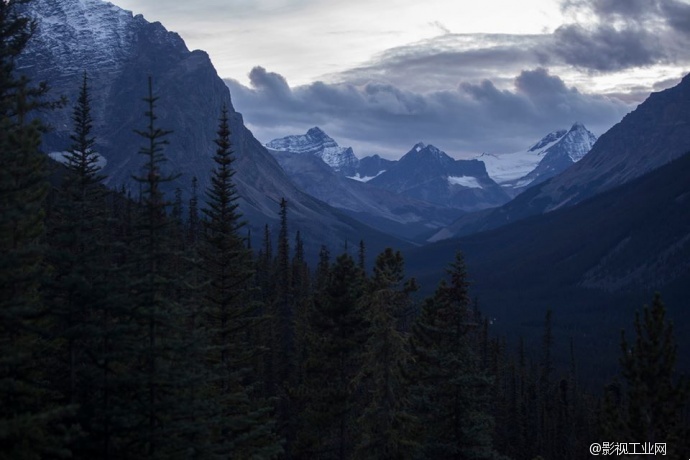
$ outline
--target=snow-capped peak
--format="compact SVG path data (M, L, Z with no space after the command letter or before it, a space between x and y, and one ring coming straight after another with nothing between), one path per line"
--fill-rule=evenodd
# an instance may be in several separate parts
M454 160L448 155L433 145L420 142L415 144L411 150L400 159L401 162L405 162L410 161L426 163L436 163L445 164L452 163Z
M563 148L567 150L567 154L573 162L577 162L590 151L597 139L597 137L582 124L576 121L559 143L563 145Z
M326 138L332 140L326 133L317 126L315 126L307 131L307 136L315 138Z
M320 158L333 169L337 171L341 171L347 174L354 174L351 170L355 169L359 161L354 154L351 147L341 147L319 127L313 127L307 131L305 135L292 135L270 141L265 145L268 149L276 151L287 152L295 154L307 154L314 155Z
M592 147L597 138L592 133L588 131L582 123L576 121L569 130L557 130L548 134L525 151L501 154L483 154L474 158L484 162L490 177L500 184L509 185L525 186L534 180L520 180L535 170L542 160L551 159L555 157L567 157L570 164L579 161Z
M108 74L119 71L133 54L138 38L138 30L147 23L141 15L136 15L109 2L101 0L35 0L23 6L29 15L36 20L38 31L28 45L28 49L51 49L51 55L45 58L56 61L43 66L59 65L63 72L73 72L77 75L87 69L90 75L99 72ZM177 45L186 50L184 43L179 35L165 30L158 22L152 30L165 39L174 41Z
M551 146L560 140L568 131L566 130L558 130L550 133L543 137L543 138L528 149L528 152L534 152L540 155Z

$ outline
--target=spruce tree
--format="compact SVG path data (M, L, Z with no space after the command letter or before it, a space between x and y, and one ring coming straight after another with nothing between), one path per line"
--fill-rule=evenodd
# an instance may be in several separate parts
M358 420L360 435L355 450L355 458L413 458L417 447L413 437L413 419L409 412L403 370L410 360L410 356L404 324L411 310L410 293L417 289L414 279L405 281L403 257L400 253L388 248L375 260L374 273L365 290L364 301L365 317L368 322L368 337L365 344L361 367L355 380L365 395L364 409Z
M198 240L200 223L198 204L198 180L196 176L193 176L191 184L191 195L189 201L188 221L187 232L187 244L193 244Z
M278 368L277 378L284 386L289 384L294 368L294 307L293 302L294 298L292 286L292 273L290 261L287 212L288 208L288 201L282 198L280 204L280 226L278 238L278 246L276 262L276 303L275 316L278 321L277 326L279 333L278 342L275 347L278 352Z
M624 410L619 413L618 423L610 423L614 428L617 424L620 431L608 434L642 443L666 443L667 455L673 458L678 458L686 453L688 428L683 416L688 402L690 387L688 379L676 375L677 346L673 334L673 325L666 320L666 310L659 294L655 294L651 307L645 306L641 317L636 312L634 325L635 329L635 339L633 343L628 342L623 331L621 341L621 360L622 375L626 382L625 391L622 396Z
M291 451L296 435L296 425L293 415L295 401L293 395L296 383L296 371L297 357L295 345L295 310L294 293L292 283L292 270L290 260L288 230L288 201L283 197L280 202L280 222L276 258L274 262L275 284L275 296L270 303L271 307L270 313L273 335L270 347L273 358L273 368L272 377L277 398L277 416L279 427L279 432L286 438L286 451Z
M101 183L103 176L99 175L98 156L94 150L95 138L92 133L93 121L91 116L88 80L84 73L79 96L73 110L73 123L72 144L68 151L62 183L55 193L55 202L49 221L49 249L47 260L52 274L46 288L47 295L46 302L50 310L52 332L55 354L49 367L54 378L54 387L62 393L67 403L80 405L76 422L87 430L86 437L75 446L75 455L109 457L112 436L117 430L112 421L113 391L117 384L114 377L115 357L127 329L119 320L123 300L120 287L123 283L122 272L114 267L115 244L116 236L111 227L112 220L106 216L108 195Z
M258 457L270 459L282 451L273 432L273 424L269 417L270 407L253 400L248 383L251 362L256 355L249 340L257 326L256 309L250 298L250 285L253 275L251 254L239 234L244 224L238 209L238 196L232 178L235 173L232 164L234 160L231 145L227 107L222 108L216 142L217 148L214 158L216 166L212 173L211 185L207 193L207 206L204 210L202 257L201 262L206 273L207 283L204 313L204 325L208 332L211 347L206 357L210 367L211 398L216 410L211 415L218 430L213 453L219 457L246 458Z
M142 185L141 203L135 226L134 239L130 247L132 309L131 314L138 332L132 343L133 365L129 370L132 407L129 413L121 415L130 419L132 434L130 452L132 457L167 458L179 456L184 453L204 451L208 434L203 432L206 427L191 415L198 410L199 401L189 395L186 389L199 386L199 345L183 326L189 319L189 312L183 312L174 298L175 288L180 278L169 270L171 261L176 257L170 239L170 222L166 215L167 202L161 189L164 183L173 180L174 176L164 175L162 169L165 162L164 147L167 143L166 137L170 132L158 127L155 111L158 97L154 96L152 82L149 77L145 116L147 121L146 129L136 131L146 142L139 152L145 158L142 174L133 178Z
M306 359L303 366L304 379L301 385L303 404L299 441L299 452L303 458L345 459L352 457L352 440L358 430L357 423L359 398L352 383L359 369L359 360L364 352L364 343L367 337L367 326L363 309L364 279L363 273L347 253L337 258L330 270L327 283L322 290L316 292L312 308L309 313L306 331Z
M494 458L491 435L493 430L493 420L489 414L487 405L491 395L491 382L481 370L472 334L479 327L470 307L469 284L462 254L457 252L455 260L448 270L450 284L443 280L433 296L425 302L420 315L414 324L411 340L413 361L408 368L408 377L412 381L411 398L421 437L422 450L424 458L446 458L450 459L479 458Z
M0 163L0 266L0 409L0 458L34 459L44 455L54 456L67 455L65 433L62 420L66 410L45 391L50 377L41 369L47 348L41 333L44 325L42 320L43 306L40 289L43 276L44 238L44 213L43 206L47 190L45 175L45 157L39 150L43 125L33 116L35 109L46 106L42 99L48 89L43 83L33 87L28 78L17 76L16 61L26 46L35 29L35 23L19 13L18 8L22 1L11 0L0 2Z

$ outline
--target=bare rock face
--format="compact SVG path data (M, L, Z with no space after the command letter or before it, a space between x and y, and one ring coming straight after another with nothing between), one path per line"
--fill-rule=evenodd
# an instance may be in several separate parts
M456 160L432 145L426 145L420 142L416 145L397 162L384 172L367 182L374 186L415 199L427 201L437 205L469 211L478 210L501 205L509 200L509 196L489 176L483 163L477 160Z
M264 225L275 226L281 197L287 199L291 226L294 230L300 229L309 249L316 253L322 243L338 248L344 240L357 241L362 237L370 242L372 251L398 241L373 230L300 191L290 180L275 160L244 125L241 114L234 111L229 90L217 74L207 54L202 51L189 51L179 35L168 31L159 23L149 23L142 17L100 0L34 0L25 6L27 14L35 19L39 28L19 63L20 70L34 80L48 82L54 96L65 95L70 103L67 108L42 115L55 129L43 139L46 153L65 151L70 145L71 105L75 100L85 71L90 83L97 151L108 162L103 171L108 186L129 188L136 197L140 190L131 177L140 171L143 162L138 153L144 140L134 132L145 128L143 97L147 94L147 77L153 78L159 128L172 131L164 151L167 161L162 172L180 175L165 187L170 195L178 187L188 196L193 176L198 178L200 199L204 199L212 168L218 117L223 106L227 106L230 112L231 139L236 159L234 166L237 172L234 178L240 198L240 208L256 235L262 234Z

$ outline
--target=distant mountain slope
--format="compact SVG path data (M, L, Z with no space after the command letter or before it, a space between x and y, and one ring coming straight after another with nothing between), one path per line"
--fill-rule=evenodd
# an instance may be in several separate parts
M397 160L390 160L382 158L378 155L374 155L372 156L368 156L360 159L358 168L355 175L349 177L356 180L366 182L379 175L390 168L397 163Z
M275 160L244 125L241 115L234 111L229 91L214 69L207 54L202 51L189 51L181 38L158 23L149 23L140 15L135 16L109 3L98 0L34 0L25 6L27 13L38 20L38 29L25 54L20 57L19 68L31 78L48 82L54 95L64 94L72 101L76 99L83 72L87 72L90 81L96 150L108 161L103 173L108 176L107 185L114 187L127 186L136 196L138 189L131 176L140 170L142 162L138 152L144 141L133 130L143 128L147 77L153 76L155 93L159 96L156 114L160 128L173 130L164 152L168 160L164 172L182 173L180 178L167 186L167 193L178 187L188 193L193 176L198 178L200 196L203 200L213 162L217 122L223 104L230 109L231 140L236 157L234 178L241 198L240 208L255 231L253 235L261 235L264 224L275 226L278 220L278 201L283 197L288 200L290 224L293 231L299 228L313 257L322 243L340 248L345 241L367 240L372 252L390 245L404 245L399 240L372 229L304 193L295 187ZM41 115L56 128L45 138L44 149L48 152L64 151L69 145L71 107Z
M419 266L442 267L445 262L452 260L453 248L461 249L465 252L474 274L482 284L516 288L538 285L578 286L609 291L634 291L640 289L651 291L662 288L690 271L690 153L673 162L624 185L591 198L576 205L513 223L497 229L425 246L415 257L420 260Z
M528 341L540 337L546 308L553 308L555 321L569 337L574 337L576 346L583 351L579 356L589 364L605 357L607 366L615 365L621 328L629 326L633 310L650 301L655 291L660 291L672 310L668 315L679 320L687 316L687 299L690 294L690 155L686 155L648 174L575 205L519 221L494 230L444 241L406 252L406 266L410 275L416 276L426 291L434 288L445 264L451 262L456 251L463 250L472 283L472 295L478 298L483 311L493 319L500 333L524 336ZM678 320L676 332L686 350L690 348L690 323Z
M425 235L448 224L462 213L458 210L452 210L429 203L416 200L347 178L333 170L317 156L277 151L272 151L274 156L291 179L301 190L345 212L370 226L405 239L414 239L420 235Z
M506 154L482 154L475 158L485 163L489 176L505 188L516 191L511 194L515 195L529 185L536 185L560 173L584 157L591 149L597 139L582 123L576 123L568 130L559 130L550 133L525 151Z
M432 145L418 143L396 163L384 172L369 181L371 185L416 199L430 202L443 206L456 208L468 211L477 210L502 204L509 200L509 196L488 175L483 163L477 160L456 160Z
M653 94L620 122L600 137L587 155L581 160L559 175L538 185L529 188L508 203L484 215L463 217L443 231L444 236L452 235L460 236L494 228L529 217L573 205L597 194L628 182L671 161L690 150L690 76L686 76L677 86Z

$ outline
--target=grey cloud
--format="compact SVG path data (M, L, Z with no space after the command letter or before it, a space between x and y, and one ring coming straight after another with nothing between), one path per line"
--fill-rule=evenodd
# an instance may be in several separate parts
M543 95L562 94L571 92L576 93L578 92L574 89L569 90L563 80L557 76L552 76L545 68L538 68L532 71L523 71L515 80L517 89L523 93L531 97L542 97Z
M480 35L447 34L436 38L405 46L393 48L372 59L368 64L328 77L334 81L364 84L372 80L382 80L417 91L435 90L456 87L460 81L478 81L491 74L495 80L505 75L514 75L523 68L531 66L547 65L551 58L541 51L542 36Z
M676 78L670 78L660 81L656 82L653 86L654 91L661 91L670 88L679 84L682 78L682 75Z
M560 26L553 33L527 36L487 34L448 34L421 42L388 50L362 66L329 77L332 81L364 83L373 79L382 80L417 91L454 87L461 81L481 82L488 74L497 85L504 87L509 75L515 75L525 68L548 67L562 71L573 68L589 73L611 73L633 68L649 67L657 64L690 63L690 44L687 37L666 24L673 22L680 24L685 21L690 22L690 17L686 13L690 6L669 0L664 8L679 8L681 12L661 20L661 7L647 7L645 2L654 4L654 0L634 1L625 8L626 1L609 0L603 4L587 1L578 2L581 9L586 7L601 20L586 26L574 23ZM597 12L593 12L593 5L599 5ZM612 15L623 19L614 21Z
M578 67L598 71L614 71L634 67L641 67L650 65L665 60L666 52L654 35L637 27L619 30L609 25L602 25L592 30L587 29L579 25L566 25L558 28L553 35L555 44L552 49L553 54L562 58L565 63Z
M443 33L446 34L450 34L451 32L442 22L438 21L434 21L429 24L429 25L439 30Z
M643 67L661 63L690 62L688 40L690 33L690 4L677 0L566 0L562 5L564 12L575 15L582 13L594 18L596 22L586 28L576 24L567 24L558 28L554 34L555 42L553 52L561 57L568 63L581 68L605 72L636 67Z
M251 74L252 87L246 87L236 81L228 80L236 109L244 114L245 120L258 138L264 142L290 134L302 133L314 125L319 125L343 145L352 145L359 156L377 153L389 157L399 157L417 141L431 143L459 158L482 152L504 152L524 148L554 129L566 128L576 121L581 121L593 131L601 133L621 118L631 107L616 99L587 95L566 86L561 79L542 68L522 71L513 80L512 89L499 89L492 80L486 79L478 83L461 82L455 89L417 92L388 83L371 82L362 84L319 82L291 89L283 77L256 67Z
M253 87L266 92L273 96L283 99L290 97L291 90L286 80L283 76L276 73L266 71L263 67L257 66L252 69L249 75L250 81Z
M690 35L690 5L679 1L672 0L668 0L661 3L661 9L668 23L674 30L683 35Z
M563 11L576 11L588 9L600 16L607 17L621 17L630 20L640 20L654 14L658 11L658 1L654 0L568 0L562 3Z

